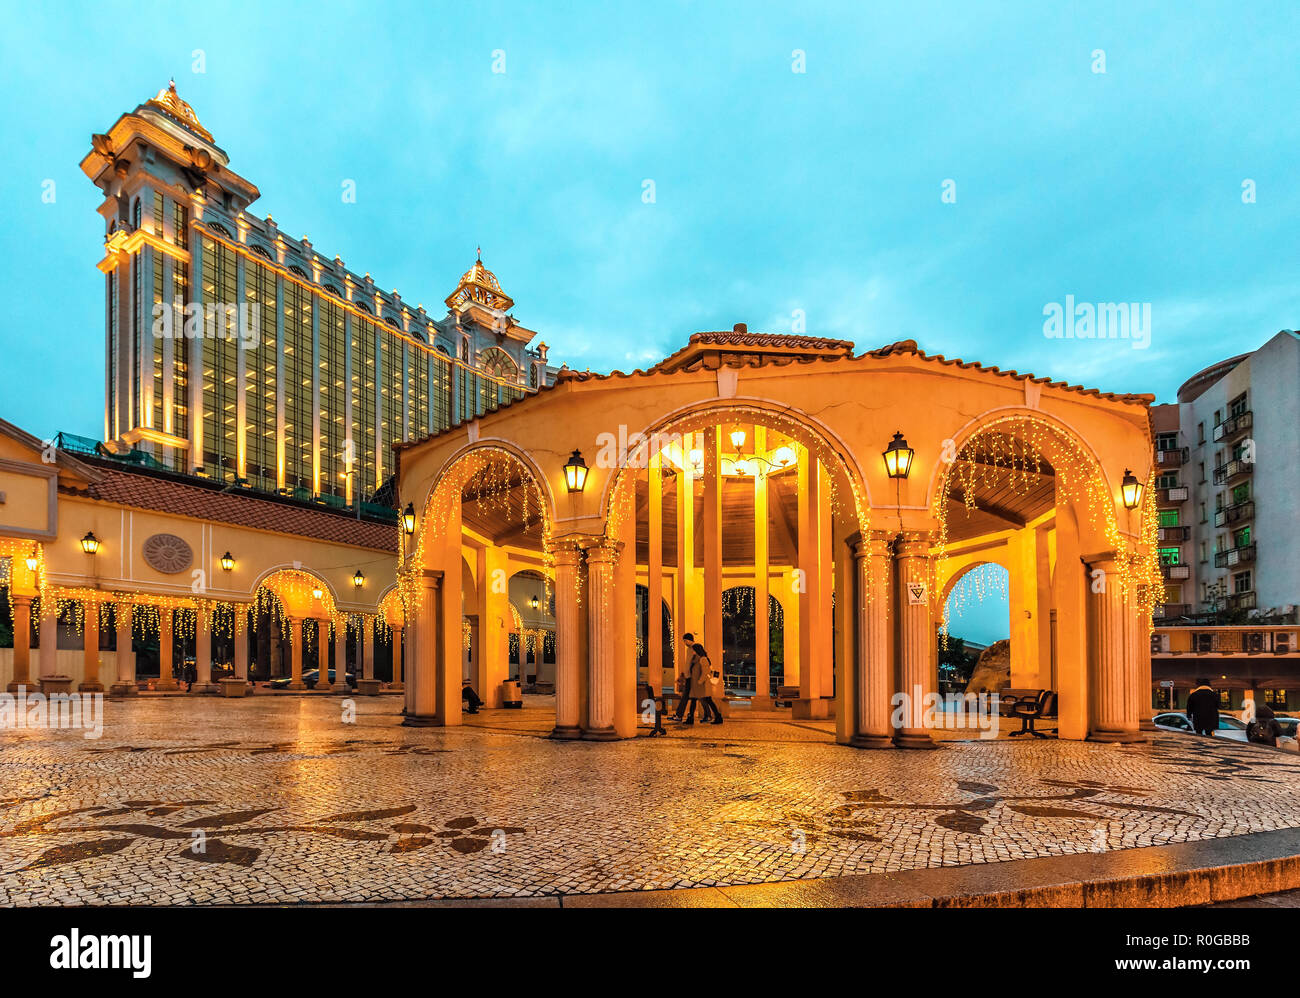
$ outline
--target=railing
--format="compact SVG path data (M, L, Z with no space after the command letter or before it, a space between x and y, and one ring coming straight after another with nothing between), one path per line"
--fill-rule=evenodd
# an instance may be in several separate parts
M1174 468L1181 467L1189 458L1189 449L1185 447L1168 450L1161 450L1156 452L1156 461L1158 466L1162 468Z
M1248 500L1225 507L1216 511L1214 521L1216 527L1253 519L1254 515L1254 505L1253 500Z
M1158 540L1163 542L1167 541L1176 542L1187 541L1190 537L1190 526L1171 526L1158 528Z
M1254 562L1256 554L1256 545L1252 543L1215 553L1215 566L1219 568L1235 566L1242 563Z
M1231 595L1227 597L1227 604L1229 608L1233 610L1248 609L1255 609L1257 604L1257 595L1254 591L1250 591Z
M1191 571L1189 565L1181 564L1161 564L1161 571L1164 578L1172 580L1185 580L1190 578Z
M1213 438L1216 442L1230 438L1251 428L1253 424L1253 413L1249 410L1230 417L1214 427Z
M1176 486L1168 488L1163 488L1158 490L1158 497L1160 502L1167 505L1172 504L1177 504L1186 501L1189 497L1189 488L1186 486Z
M1214 468L1214 485L1221 485L1239 476L1253 472L1253 462L1242 459L1236 459Z
M1157 619L1162 619L1185 616L1191 612L1191 608L1190 604L1180 603L1164 603L1155 606L1153 616Z

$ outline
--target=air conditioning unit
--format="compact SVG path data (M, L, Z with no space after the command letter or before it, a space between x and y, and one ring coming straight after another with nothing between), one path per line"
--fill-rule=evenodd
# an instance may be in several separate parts
M1293 636L1290 632L1275 632L1273 638L1273 649L1276 654L1287 654L1294 648Z
M1245 650L1249 652L1261 652L1265 650L1265 635L1261 632L1248 632L1245 636Z
M1198 652L1209 652L1213 650L1213 635L1210 633L1196 633L1194 636L1194 649Z

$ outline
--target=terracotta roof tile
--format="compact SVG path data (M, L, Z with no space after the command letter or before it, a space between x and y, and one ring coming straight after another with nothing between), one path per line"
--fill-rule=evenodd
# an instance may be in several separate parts
M228 492L110 466L103 462L94 462L95 469L101 472L99 479L80 492L90 498L122 505L364 548L397 553L397 526L356 519L350 516L305 508L291 503Z

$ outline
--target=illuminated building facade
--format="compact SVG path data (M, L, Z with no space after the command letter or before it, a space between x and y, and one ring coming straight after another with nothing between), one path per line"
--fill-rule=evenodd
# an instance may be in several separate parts
M307 238L291 239L273 221L247 212L260 191L229 168L229 159L172 84L95 137L81 168L106 196L99 210L105 219L106 369L104 441L117 454L133 452L149 466L340 506L371 502L395 473L394 444L424 438L545 386L554 379L544 343L528 347L536 335L509 315L514 303L480 259L466 272L446 299L447 313L439 320L345 267L341 258L322 259Z

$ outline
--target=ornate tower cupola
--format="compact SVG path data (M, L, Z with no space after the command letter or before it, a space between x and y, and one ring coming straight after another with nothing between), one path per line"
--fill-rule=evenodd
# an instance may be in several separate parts
M445 300L447 307L455 312L460 312L472 305L476 305L500 312L505 312L514 306L514 300L504 293L495 275L482 264L480 250L478 258L473 265L461 278L456 288Z
M170 80L167 88L159 91L157 95L142 106L159 112L210 143L213 143L213 136L201 123L190 105L178 96L174 80Z

